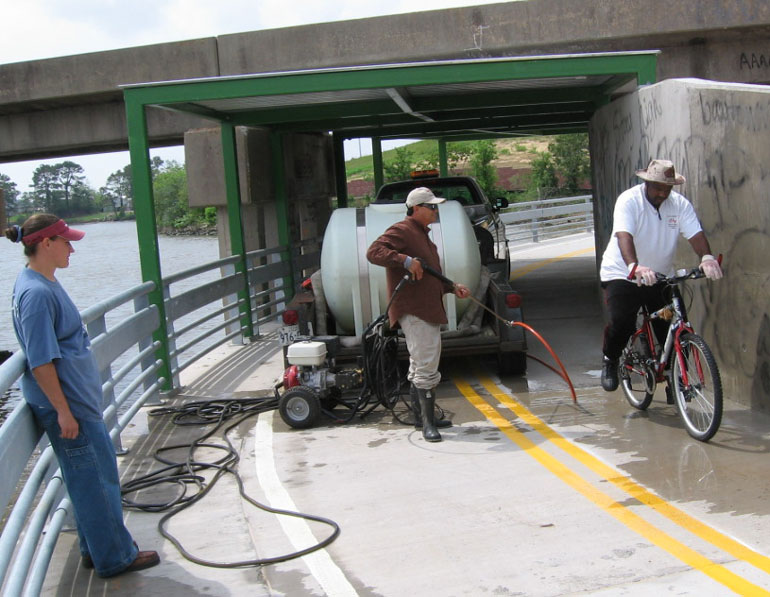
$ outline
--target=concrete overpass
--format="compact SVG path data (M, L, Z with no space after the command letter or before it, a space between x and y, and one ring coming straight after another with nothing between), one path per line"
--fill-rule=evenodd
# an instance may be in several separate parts
M128 149L123 95L118 85L184 79L343 66L436 60L659 49L657 80L690 76L730 82L770 83L770 5L764 0L666 2L662 0L611 2L600 0L533 0L311 25L251 32L43 60L0 65L0 163ZM203 125L204 120L156 109L147 112L151 146L182 144L184 131Z

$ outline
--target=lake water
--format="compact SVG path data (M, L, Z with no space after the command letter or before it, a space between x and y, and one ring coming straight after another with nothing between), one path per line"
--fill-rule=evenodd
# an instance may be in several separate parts
M87 224L75 226L87 232L83 240L73 243L76 252L70 257L70 267L56 271L57 278L69 294L80 311L98 302L118 294L142 282L135 222L111 222ZM162 273L164 277L189 268L218 259L218 242L216 237L160 236L159 241ZM22 245L12 243L3 236L0 240L0 350L9 350L15 352L18 348L11 321L10 309L13 286L18 272L26 263ZM12 391L10 396L0 397L0 410L7 412L18 398L18 392ZM212 271L208 279L218 275ZM196 284L206 279L198 277ZM0 421L4 418L4 413L0 411Z

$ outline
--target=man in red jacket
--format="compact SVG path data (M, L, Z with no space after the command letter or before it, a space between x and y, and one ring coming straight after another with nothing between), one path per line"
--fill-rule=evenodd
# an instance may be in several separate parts
M458 283L452 288L433 276L424 274L421 261L437 271L441 271L437 248L428 235L429 225L438 220L438 205L446 200L435 196L428 188L419 187L411 191L406 199L407 214L404 219L388 228L368 249L367 258L371 263L385 267L389 296L407 271L411 273L414 283L405 285L395 297L390 307L389 316L391 327L401 326L404 334L410 358L408 377L416 427L422 422L422 434L427 441L436 442L441 441L434 414L435 389L441 378L438 368L441 354L440 326L448 322L443 303L443 294L452 292L459 298L466 298L471 294L467 287ZM451 421L441 420L439 426L451 426Z

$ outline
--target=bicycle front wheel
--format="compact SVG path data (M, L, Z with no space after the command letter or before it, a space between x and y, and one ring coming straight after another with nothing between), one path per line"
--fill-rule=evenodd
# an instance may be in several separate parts
M670 382L675 398L675 403L689 434L694 438L701 441L708 441L717 431L721 422L723 407L721 379L715 359L710 349L702 338L695 334L688 333L681 336L679 341L681 346L684 369L677 354L672 355L673 363ZM686 372L687 383L684 382L684 372Z
M646 410L652 401L655 390L656 382L654 372L648 363L648 356L649 350L646 345L644 337L635 334L630 339L619 360L619 379L626 398L630 405L639 410Z

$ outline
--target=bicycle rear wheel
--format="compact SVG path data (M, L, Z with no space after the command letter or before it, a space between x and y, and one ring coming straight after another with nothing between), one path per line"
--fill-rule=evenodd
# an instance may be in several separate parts
M684 364L687 376L687 383L685 385L681 362L676 354L672 355L673 365L669 382L673 389L676 405L688 432L694 438L704 442L709 440L717 431L721 422L723 407L721 379L715 359L710 349L702 338L696 334L687 333L681 336L679 341L681 346Z
M646 410L651 403L655 390L656 381L654 372L648 364L648 356L649 350L646 344L646 339L641 335L633 335L630 339L620 358L619 365L619 379L626 398L630 405L639 410Z

